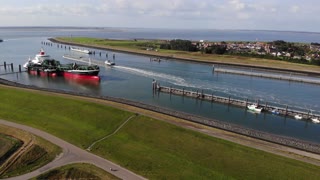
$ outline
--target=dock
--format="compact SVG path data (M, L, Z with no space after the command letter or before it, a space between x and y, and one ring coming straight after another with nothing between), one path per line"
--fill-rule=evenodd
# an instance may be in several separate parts
M306 112L298 111L290 109L287 105L285 108L268 105L267 101L263 103L259 102L255 102L249 101L247 98L245 101L243 100L231 98L231 96L227 97L218 96L211 94L206 94L202 92L204 91L198 92L200 91L192 91L188 90L169 87L163 86L161 86L155 81L152 82L153 90L155 92L159 92L176 95L181 96L188 97L205 101L226 104L235 106L240 107L247 108L247 106L252 105L254 104L263 109L263 112L271 113L276 110L277 114L276 115L286 116L293 117L297 115L301 115L304 119L310 120L310 118L314 118L315 117L319 119L320 119L320 115L318 114L312 114L310 111Z

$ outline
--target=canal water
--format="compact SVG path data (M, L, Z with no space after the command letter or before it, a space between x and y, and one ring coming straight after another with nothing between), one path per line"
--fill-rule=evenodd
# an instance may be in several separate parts
M308 120L297 120L287 117L277 116L265 113L256 114L241 108L220 104L207 102L166 94L152 94L152 79L157 80L161 85L182 88L211 94L239 99L259 100L262 104L266 103L281 107L289 106L289 108L320 114L319 100L320 86L318 85L247 76L221 73L212 73L212 64L206 64L186 62L170 59L159 62L150 61L150 57L92 49L96 51L95 55L76 54L67 48L58 48L56 44L52 46L44 45L40 42L47 42L48 37L63 36L80 36L102 37L104 31L85 29L70 30L60 29L29 29L13 28L12 30L0 29L0 37L5 40L0 46L0 65L4 62L13 63L16 72L19 64L23 65L29 57L34 57L42 47L53 58L63 63L73 62L62 58L63 55L68 54L105 61L108 53L108 58L112 60L113 53L115 57L116 67L100 67L101 83L87 83L71 81L60 77L55 78L34 76L26 73L17 74L1 75L2 78L21 83L42 87L87 93L91 94L125 98L189 113L236 124L249 128L310 141L320 143L320 124L315 124ZM133 30L127 32L115 31L105 33L104 38L136 38L151 38ZM158 33L156 37L168 37L172 35L166 31ZM247 39L238 34L237 38ZM6 72L1 68L0 75ZM151 28L147 34L152 34ZM192 34L185 34L184 36L192 36ZM310 36L316 36L312 32ZM315 79L319 77L309 77Z

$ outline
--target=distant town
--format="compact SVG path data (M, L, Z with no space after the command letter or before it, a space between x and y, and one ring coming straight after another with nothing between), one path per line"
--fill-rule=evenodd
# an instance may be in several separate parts
M223 42L210 42L203 40L197 42L188 40L174 39L176 40L167 41L160 45L160 49L164 49L179 50L195 52L198 51L202 53L211 54L221 54L254 57L269 59L283 60L292 62L301 63L307 64L320 65L320 43L312 43L308 44L304 43L298 43L286 42L282 40L278 40L271 42Z

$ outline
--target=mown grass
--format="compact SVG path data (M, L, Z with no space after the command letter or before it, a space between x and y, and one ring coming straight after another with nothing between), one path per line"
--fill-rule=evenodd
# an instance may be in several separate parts
M51 170L50 171L32 179L33 180L38 180L49 179L47 180L54 179L81 179L100 180L98 179L105 180L109 180L113 179L115 180L120 179L113 175L93 165L89 164L80 163L78 164L72 164L61 167Z
M155 120L147 117L140 116L127 124L120 132L106 141L98 144L93 151L118 163L123 166L138 172L142 175L151 179L251 179L303 179L305 174L308 174L308 179L316 179L320 176L319 167L267 153L223 140L210 137L200 133L185 129L160 121Z
M64 139L82 148L87 148L92 142L105 136L111 133L130 116L134 113L125 112L111 107L106 107L102 105L79 100L73 100L71 101L63 97L55 97L51 95L32 93L21 90L16 90L10 91L0 87L0 92L2 99L0 105L0 116L1 118L30 125L48 132Z
M81 37L58 37L57 40L64 42L75 43L83 45L88 45L96 47L117 50L143 54L157 56L173 57L183 59L201 62L215 63L215 62L231 64L238 64L271 68L276 68L290 70L313 71L317 72L320 71L320 67L319 66L303 64L293 63L285 61L259 58L239 56L225 55L207 54L203 54L199 52L192 52L172 50L159 49L160 44L164 41L160 40L116 40L104 39ZM147 45L153 45L158 47L158 51L146 51Z
M104 39L100 39L84 37L71 37L73 38L67 37L62 37L58 39L60 39L65 41L76 42L74 43L88 44L95 45L93 44L99 45L117 47L125 47L135 49L144 49L151 46L158 46L160 42L161 41L155 40L120 40Z
M308 179L318 179L320 175L319 167L298 161L282 157L219 139L173 125L165 122L142 116L139 116L132 119L115 135L97 144L93 147L92 152L96 153L150 179L271 179L302 179L306 178L306 173ZM123 117L128 117L131 113L119 110L92 102L87 102L83 100L71 99L63 97L20 90L8 89L0 86L0 98L4 100L6 107L1 105L0 118L7 119L26 124L47 131L82 147L101 136L101 133L96 133L116 128L118 121L122 122ZM50 118L50 122L43 120L56 113L53 118ZM72 133L81 137L76 137L67 132L72 128ZM20 112L18 113L4 113L2 108L9 112ZM29 108L34 111L28 115ZM112 120L114 118L120 118L116 121ZM26 110L19 110L24 107ZM92 131L92 133L85 133Z

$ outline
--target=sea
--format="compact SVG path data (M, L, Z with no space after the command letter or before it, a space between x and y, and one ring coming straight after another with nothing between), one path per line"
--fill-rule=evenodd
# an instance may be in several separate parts
M112 67L100 66L100 73L101 81L98 83L82 82L67 80L61 77L40 77L24 73L16 73L8 74L8 69L0 68L0 78L28 85L105 96L119 97L189 113L208 118L235 124L248 128L316 143L320 143L320 124L313 123L309 120L297 120L293 118L273 115L268 113L253 113L243 108L202 101L190 98L161 93L156 95L152 91L152 81L156 80L161 85L196 91L243 100L258 101L263 104L267 102L273 105L306 112L313 114L320 114L320 85L233 74L212 72L212 64L197 63L168 59L158 62L150 61L150 57L95 49L89 49L97 53L91 55L79 54L72 52L65 46L59 46L55 43L51 46L43 44L51 37L93 37L107 39L179 39L221 41L267 41L282 40L290 42L298 42L307 43L316 42L320 43L320 33L310 32L258 31L248 30L199 30L165 29L121 28L53 27L0 27L0 38L4 40L0 45L0 64L7 63L13 63L14 71L18 71L18 67L37 54L41 48L53 58L63 63L72 63L72 61L62 58L63 55L79 56L97 60L102 62L115 56L116 66ZM253 71L248 68L242 68L241 71ZM260 70L254 70L260 73L271 73ZM319 80L320 77L303 77ZM291 74L289 76L301 76Z

